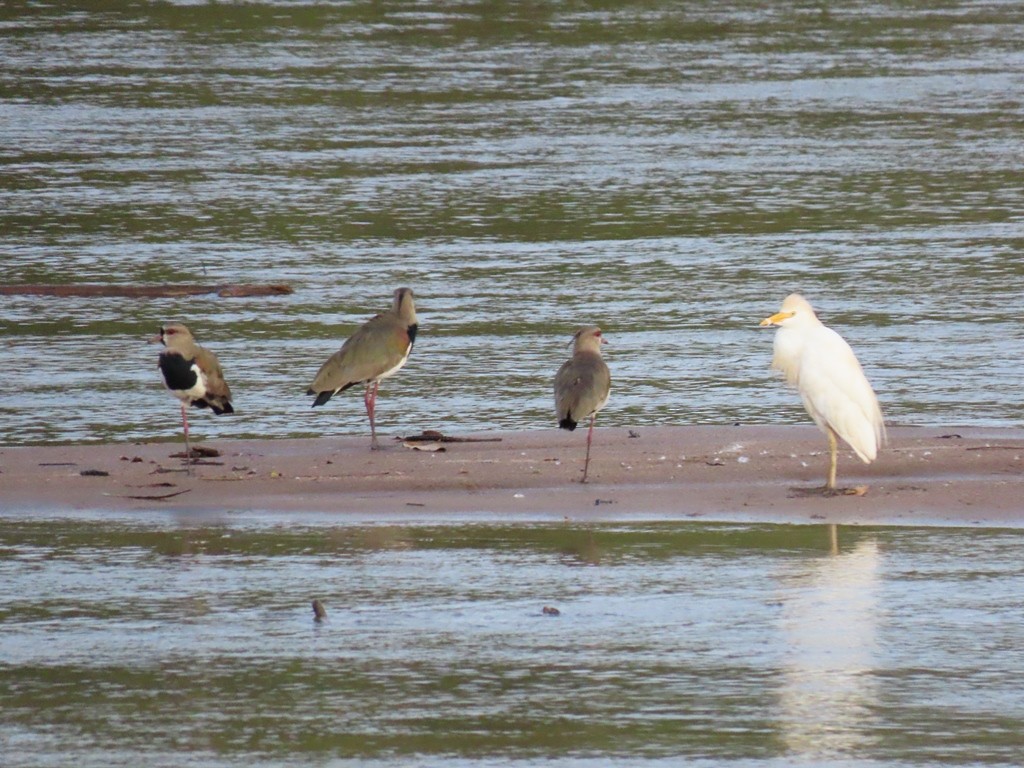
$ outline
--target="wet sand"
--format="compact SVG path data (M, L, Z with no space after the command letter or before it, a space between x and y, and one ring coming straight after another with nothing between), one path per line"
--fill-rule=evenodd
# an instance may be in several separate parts
M332 516L341 521L466 518L524 520L696 519L705 521L826 522L861 524L1024 526L1024 429L891 428L887 446L874 464L865 466L849 451L840 452L839 483L859 493L827 498L816 491L823 481L828 457L824 439L813 426L688 426L596 429L589 483L580 485L586 433L549 430L450 436L484 438L494 441L443 443L444 451L414 451L394 439L382 437L383 450L370 451L367 437L213 441L196 443L222 453L193 468L191 477L182 472L181 442L25 447L0 449L0 504L5 514L97 512L140 513L166 511L203 516L238 513Z

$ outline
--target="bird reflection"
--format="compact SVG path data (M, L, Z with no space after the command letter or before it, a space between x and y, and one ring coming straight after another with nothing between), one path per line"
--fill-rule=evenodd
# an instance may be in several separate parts
M876 664L880 556L876 540L866 538L841 553L838 526L830 525L830 553L814 560L794 562L779 584L784 591L781 629L786 650L781 665L780 689L781 731L790 750L805 757L848 756L869 741L871 710L876 698L876 683L871 673Z

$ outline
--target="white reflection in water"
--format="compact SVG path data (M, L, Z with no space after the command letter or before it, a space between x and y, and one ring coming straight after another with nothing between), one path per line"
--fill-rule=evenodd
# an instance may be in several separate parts
M780 693L781 731L790 751L810 758L848 754L865 743L872 706L877 694L875 679L870 673L875 668L880 556L876 539L861 540L849 551L838 550L812 563L790 562L782 581L787 587L780 619L782 636L787 649L783 660Z

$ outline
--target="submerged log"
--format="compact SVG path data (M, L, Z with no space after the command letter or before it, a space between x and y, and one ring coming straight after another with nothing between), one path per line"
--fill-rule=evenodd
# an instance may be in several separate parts
M0 285L0 295L34 295L68 297L123 297L152 298L212 294L224 297L271 296L293 294L293 288L286 284L224 284L220 285L198 284L156 285L123 284L26 284L22 285Z
M314 621L319 622L323 621L327 614L323 603L318 599L313 599L311 603L314 614Z

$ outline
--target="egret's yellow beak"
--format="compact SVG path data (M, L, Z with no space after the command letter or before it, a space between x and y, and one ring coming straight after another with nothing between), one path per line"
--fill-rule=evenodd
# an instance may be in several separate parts
M791 312L779 312L767 318L763 319L760 323L760 327L766 327L780 324L781 322L794 316L795 312L789 311Z

